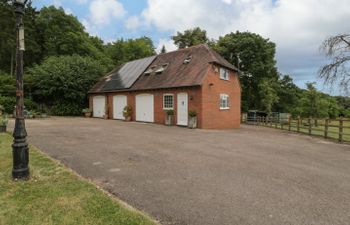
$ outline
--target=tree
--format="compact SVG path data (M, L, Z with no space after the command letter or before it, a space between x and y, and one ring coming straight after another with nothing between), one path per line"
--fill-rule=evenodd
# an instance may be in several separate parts
M214 47L222 56L232 64L239 68L241 72L242 100L242 111L246 111L250 109L258 109L261 101L260 95L261 91L260 90L261 86L259 84L265 79L269 79L273 81L278 81L278 75L276 67L275 54L275 44L268 39L266 39L257 34L246 32L237 32L235 33L231 33L219 38L218 42Z
M186 30L182 33L183 32L177 32L177 35L173 36L172 37L173 40L176 46L180 49L189 47L201 44L206 44L210 41L209 40L207 36L207 32L198 27L197 27L193 29Z
M268 113L269 115L272 111L272 106L277 103L278 103L279 99L277 95L276 89L273 85L277 83L273 81L268 79L264 79L259 83L258 87L259 85L260 104L260 109Z
M114 64L118 66L126 62L146 57L151 56L156 54L154 46L152 40L148 37L143 37L135 39L130 39L126 40L122 39L116 41L112 43L107 44L106 49L107 55L112 59Z
M4 0L0 0L0 63L0 67L3 71L12 75L14 74L15 60L16 41L15 24L15 17L13 7L10 3L10 1ZM25 12L24 20L25 32L25 43L26 51L24 56L25 66L30 66L34 63L38 63L40 61L41 49L38 43L38 33L36 29L35 19L37 11L32 7L30 2L26 5Z
M82 108L86 107L87 103L87 93L102 75L106 72L106 68L98 61L90 57L84 57L76 55L71 56L52 56L43 61L42 65L37 65L28 71L33 80L33 97L36 102L44 105L51 109L51 112L56 115L80 115Z
M275 85L275 89L277 93L279 99L278 103L275 103L273 107L273 111L279 112L290 113L294 114L295 108L297 106L302 90L293 83L293 79L288 75L280 76L278 80L277 85Z
M324 41L321 47L330 61L330 63L326 65L321 68L319 73L320 77L324 79L326 83L334 84L334 82L340 82L340 86L345 90L348 91L350 86L350 34L343 34L339 35L333 36Z
M164 45L163 45L161 50L161 54L163 54L167 52L167 51Z

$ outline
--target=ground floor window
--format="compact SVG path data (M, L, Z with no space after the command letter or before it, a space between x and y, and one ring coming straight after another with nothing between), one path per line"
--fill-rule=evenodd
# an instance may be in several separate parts
M174 108L174 95L172 94L164 94L163 97L163 109L166 110L173 110Z
M220 109L229 109L229 95L225 94L220 94Z

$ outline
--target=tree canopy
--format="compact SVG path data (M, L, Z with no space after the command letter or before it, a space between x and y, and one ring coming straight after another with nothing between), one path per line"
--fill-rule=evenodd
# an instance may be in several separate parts
M77 55L71 56L52 56L43 61L42 65L37 65L30 69L29 73L33 80L32 94L35 101L41 104L44 104L49 107L54 114L59 115L81 115L81 109L85 107L87 103L87 93L90 89L106 71L106 68L99 62L90 57L85 57Z
M245 112L249 109L260 109L265 107L263 103L261 102L260 93L263 93L262 88L268 86L260 84L265 82L267 79L278 80L278 75L276 67L275 54L276 45L268 39L266 39L257 34L248 32L238 32L231 33L219 38L219 39L214 47L221 55L238 68L241 72L242 98L242 108Z
M172 37L173 40L176 46L178 46L179 49L184 48L190 47L196 45L209 43L209 40L207 36L207 32L198 27L196 27L196 28L188 30L186 30L182 33L183 32L177 32L177 35L173 36Z

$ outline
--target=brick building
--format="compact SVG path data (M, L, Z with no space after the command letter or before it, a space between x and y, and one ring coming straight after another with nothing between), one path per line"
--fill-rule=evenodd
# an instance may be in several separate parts
M89 101L90 107L93 111L93 117L98 117L112 119L124 119L122 111L126 105L133 107L132 120L143 122L165 123L166 110L174 110L175 125L188 126L188 111L197 111L198 128L211 129L238 128L240 124L240 102L241 92L238 74L236 68L213 50L206 45L196 46L129 62L114 70L98 82L89 92Z

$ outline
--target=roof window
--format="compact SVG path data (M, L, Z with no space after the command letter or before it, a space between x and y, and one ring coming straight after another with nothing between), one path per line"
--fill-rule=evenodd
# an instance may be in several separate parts
M189 64L191 62L192 58L192 56L188 56L188 58L187 56L183 62L183 64Z
M156 67L157 66L153 66L151 67L143 73L146 75L149 75L153 72Z
M158 68L155 72L155 73L159 74L166 70L167 66L168 68L169 63L166 63L164 64Z

